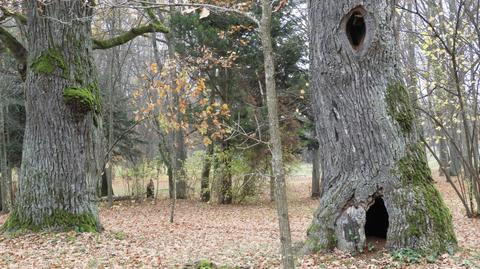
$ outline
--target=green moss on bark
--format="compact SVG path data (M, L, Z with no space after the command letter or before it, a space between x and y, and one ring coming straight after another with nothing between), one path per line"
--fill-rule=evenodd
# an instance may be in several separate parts
M65 62L64 58L62 54L59 50L53 49L49 49L44 51L41 55L34 60L31 65L32 69L37 73L46 74L52 74L55 70L60 69L62 70L62 76L65 77L67 76L67 66Z
M65 88L63 95L65 102L75 110L79 112L93 111L100 112L101 104L101 99L99 91L95 82L86 87L77 87L73 86Z
M157 21L158 22L153 22L147 25L136 27L130 30L110 39L104 40L99 40L93 39L93 49L106 49L114 47L120 45L124 44L137 37L138 36L148 33L160 32L163 33L168 33L169 29L161 23Z
M307 230L307 239L305 243L306 248L309 252L314 253L318 252L322 250L326 250L335 248L337 244L337 239L333 230L329 233L327 240L326 240L324 244L317 235L313 237L308 235L318 233L321 227L316 223L312 223Z
M79 232L97 232L99 229L95 216L91 214L74 214L63 210L59 210L50 215L45 217L41 223L34 223L32 219L21 217L16 211L12 212L7 220L1 228L2 231L11 232L22 230L37 232L44 230L70 231L73 230Z
M406 217L409 226L406 231L406 237L420 238L423 234L427 236L426 239L430 245L423 251L428 252L439 252L450 251L455 248L457 243L452 223L452 217L440 194L434 185L430 170L428 166L426 155L422 144L420 142L407 146L406 154L398 163L398 167L403 183L411 186L416 194L416 198L422 201L423 208L412 208Z
M408 93L405 87L399 82L396 82L388 84L385 96L385 100L387 105L387 111L390 116L399 124L401 128L404 133L409 133L413 130L415 115L413 107Z

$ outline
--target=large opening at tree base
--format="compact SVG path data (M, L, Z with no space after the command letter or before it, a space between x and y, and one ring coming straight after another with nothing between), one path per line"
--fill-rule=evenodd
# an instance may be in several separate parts
M374 204L370 206L366 213L365 235L368 239L368 237L375 237L381 239L386 239L389 225L389 220L388 213L383 200L381 197L376 197Z

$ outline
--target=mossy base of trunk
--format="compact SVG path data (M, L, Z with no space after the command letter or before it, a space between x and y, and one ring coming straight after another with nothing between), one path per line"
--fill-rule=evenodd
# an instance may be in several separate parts
M409 210L406 217L408 223L408 227L404 234L409 238L415 238L419 239L429 234L426 244L423 245L421 250L426 253L433 252L452 252L456 247L457 243L452 223L452 217L439 192L435 187L427 161L426 155L422 144L419 142L408 146L406 154L398 164L398 171L404 184L409 184L419 202L411 203L418 206Z
M1 228L2 231L9 232L14 232L20 230L25 230L34 232L38 232L43 230L66 231L89 232L97 232L101 230L101 227L96 217L92 214L75 214L64 211L58 211L46 217L39 223L35 223L32 219L21 217L16 211L12 212L7 220Z

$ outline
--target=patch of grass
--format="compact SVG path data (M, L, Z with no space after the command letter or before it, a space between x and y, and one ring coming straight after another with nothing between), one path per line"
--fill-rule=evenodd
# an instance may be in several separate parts
M207 260L201 260L198 264L198 269L208 269L217 268L214 263Z
M395 251L391 254L393 259L393 260L406 263L409 264L416 263L420 263L422 259L422 255L417 251L409 248L404 248L406 249L402 249Z
M123 240L127 238L127 234L125 232L121 231L113 231L112 234L115 239L119 240Z
M99 263L97 259L96 258L92 258L94 259L89 260L87 267L88 265L88 268L98 268Z

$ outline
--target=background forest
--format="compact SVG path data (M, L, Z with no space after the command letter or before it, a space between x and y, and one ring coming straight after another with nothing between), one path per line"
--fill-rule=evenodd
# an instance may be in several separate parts
M453 225L458 248L440 247L441 251L429 253L409 247L384 250L387 238L365 239L363 254L355 255L334 248L328 252L305 251L304 243L316 235L314 216L319 216L319 199L329 198L327 155L322 149L318 120L336 116L321 116L322 89L312 77L321 76L314 67L318 61L317 42L311 19L316 1L170 0L94 1L84 10L74 4L62 14L63 3L91 1L24 1L0 0L0 222L5 232L0 235L0 268L225 268L293 268L293 263L300 268L480 268L480 150L479 146L480 40L480 2L472 0L400 0L391 6L391 32L396 56L394 65L406 91L390 98L406 98L413 106L396 110L386 110L404 131L403 122L412 122L432 173L426 172L451 213L439 217L449 226ZM48 211L48 203L40 199L47 192L66 205L64 211ZM44 129L64 132L65 136L50 135L49 130L40 139L34 135L41 128L34 124L47 118ZM50 182L30 167L59 171ZM60 84L62 105L50 97L56 86ZM88 219L80 225L70 222L62 217ZM67 228L58 233L55 225L45 225L51 221ZM76 124L72 129L62 123L65 117ZM77 8L85 17L70 20ZM87 139L61 139L82 133ZM28 197L29 188L37 190L34 198ZM64 107L63 101L72 108L72 117ZM270 104L276 107L278 115L273 115ZM412 178L419 171L412 165ZM272 118L278 119L277 133ZM65 81L74 81L75 85L64 85ZM59 56L52 48L61 47Z

